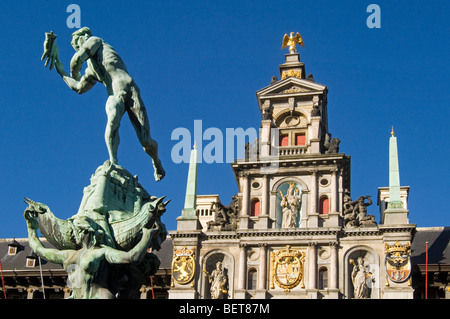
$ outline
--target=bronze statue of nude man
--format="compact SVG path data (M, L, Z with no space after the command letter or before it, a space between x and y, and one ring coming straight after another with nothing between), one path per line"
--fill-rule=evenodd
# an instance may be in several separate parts
M117 164L117 153L119 142L119 129L122 116L127 112L138 138L146 153L153 159L155 181L159 181L164 177L165 173L158 155L158 143L150 136L150 126L145 107L140 95L140 90L128 72L124 62L113 48L99 37L92 36L90 28L84 27L72 33L72 45L76 52L70 61L70 76L63 70L63 66L59 59L58 49L56 45L56 36L52 33L46 33L46 39L44 43L44 52L42 59L47 58L45 65L50 61L50 70L54 66L69 88L80 94L85 93L93 87L97 81L105 85L108 95L106 104L107 122L105 133L105 139L111 163ZM82 66L86 61L87 65L84 75L80 74Z

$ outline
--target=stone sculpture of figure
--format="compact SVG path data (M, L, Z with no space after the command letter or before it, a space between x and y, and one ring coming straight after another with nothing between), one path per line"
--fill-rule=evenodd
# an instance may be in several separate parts
M343 204L343 211L344 227L372 227L377 226L374 215L367 215L367 206L371 206L372 201L369 195L365 196L360 196L357 200L353 201L350 196L349 192L346 188L345 192ZM364 202L366 198L369 202Z
M146 110L137 85L129 74L125 65L121 58L113 48L99 37L92 36L89 28L83 27L72 34L72 45L76 52L70 61L70 76L65 72L59 58L58 49L56 45L56 35L47 32L44 44L44 52L42 59L47 58L46 66L50 60L50 69L54 66L69 88L80 94L87 92L98 82L104 83L108 96L106 104L107 122L105 134L106 143L111 163L117 164L117 153L119 142L119 128L122 116L127 112L139 140L147 154L152 158L154 169L155 180L159 181L164 177L165 173L158 155L158 143L150 136L150 128ZM80 73L82 66L86 61L87 67L83 76Z
M318 105L314 105L313 108L312 113L311 111L311 116L320 116L321 113L320 112Z
M223 299L227 298L228 292L228 279L223 268L223 265L220 261L216 263L216 269L210 274L204 272L209 281L210 285L210 293L212 299Z
M325 137L324 145L325 149L325 154L332 154L339 153L339 148L340 140L337 138L331 138L331 134L329 133L327 133Z
M282 220L282 228L295 228L297 223L297 218L300 206L300 198L299 191L295 184L291 182L285 196L284 197L281 191L280 192L282 199L280 204L282 208L283 217Z
M364 264L364 258L358 257L356 265L353 260L349 262L353 264L353 268L351 276L354 290L353 297L354 299L370 298L370 292L369 287L367 283L367 277L371 277L371 273L369 272Z
M275 84L278 80L279 79L275 76L272 76L270 84L271 85Z
M207 222L208 230L237 230L238 210L238 202L237 204L238 198L235 196L233 196L233 199L229 206L225 206L219 202L213 202L210 209L214 214L214 220Z
M312 73L309 73L307 76L306 80L308 81L315 82L314 77Z
M354 205L355 203L354 211L357 213L359 221L360 220L367 216L367 206L368 206L372 205L372 201L370 197L372 196L368 195L366 196L360 196L357 201L353 202ZM365 199L369 200L368 201L366 204Z
M260 143L259 138L255 140L253 144L249 142L245 144L245 159L248 160L255 160L259 157L260 153Z
M345 192L343 202L343 212L344 226L347 227L357 227L358 225L357 221L356 214L354 211L354 203L355 203L350 196L350 193L348 189L345 189Z
M78 223L79 227L76 235L82 242L82 248L77 250L73 249L58 250L58 249L44 247L38 238L37 234L38 224L36 213L32 208L28 207L25 211L24 216L27 223L29 242L31 248L37 255L57 264L62 264L67 273L72 289L71 299L113 299L117 297L109 289L108 284L110 265L117 265L138 263L144 260L147 250L150 246L153 235L158 233L159 229L159 224L157 223L143 227L141 240L130 251L122 251L100 244L102 241L102 233L96 229L96 224L87 217L83 221L79 220ZM159 267L159 259L152 258L154 264L149 267Z
M377 225L374 219L374 215L367 215L367 206L373 205L372 204L372 200L371 200L369 195L365 196L360 196L356 202L355 204L354 211L357 217L360 226L365 227L375 226ZM366 204L365 199L369 200Z

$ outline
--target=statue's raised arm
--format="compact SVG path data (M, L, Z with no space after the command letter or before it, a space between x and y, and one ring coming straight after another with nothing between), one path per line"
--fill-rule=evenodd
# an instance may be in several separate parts
M55 62L59 60L58 55L59 55L58 50L58 48L56 44L56 40L57 36L52 31L49 33L45 33L44 50L44 52L41 58L41 62L45 59L45 66L46 68L48 64L50 61L50 65L49 67L50 71L55 65Z
M55 263L62 264L68 256L72 251L70 250L61 250L50 248L46 248L40 241L37 235L38 226L37 215L42 212L37 211L35 207L28 202L29 206L25 209L24 216L27 224L29 243L31 248L37 255Z
M105 139L111 163L118 164L117 153L119 142L119 130L121 119L125 112L129 113L129 117L136 132L139 141L148 155L152 158L155 180L159 181L166 175L158 155L158 143L150 136L150 127L146 109L138 87L128 72L124 62L113 47L100 38L92 36L90 28L84 27L72 33L71 45L76 51L70 62L70 75L65 72L59 58L58 48L56 44L56 35L51 32L46 34L44 45L44 52L42 56L42 60L46 59L45 66L50 62L50 70L54 66L70 89L80 94L85 93L93 87L97 81L105 85L108 96L106 103L107 123L105 134ZM84 63L88 63L84 74L79 74Z

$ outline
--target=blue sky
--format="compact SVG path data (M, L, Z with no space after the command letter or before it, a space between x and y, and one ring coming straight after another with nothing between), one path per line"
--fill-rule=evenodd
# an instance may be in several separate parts
M317 82L328 86L329 131L341 140L340 151L351 156L351 196L371 195L375 202L368 211L379 219L376 202L378 186L388 186L388 146L391 129L394 125L398 141L401 185L411 186L409 203L410 221L420 226L450 226L447 204L448 159L450 155L448 140L450 52L448 15L450 4L444 1L349 1L233 1L226 1L27 1L2 2L0 6L1 30L0 70L1 104L0 166L1 170L0 199L2 203L0 237L26 237L23 196L48 204L57 217L67 219L77 212L84 187L88 185L90 176L108 157L104 139L106 90L100 83L81 97L70 90L55 71L46 69L41 61L44 33L51 30L57 34L61 60L67 70L74 51L70 45L72 29L68 28L66 7L73 2L81 7L81 25L90 27L93 34L103 38L119 52L140 89L149 115L152 136L158 141L160 153L167 175L163 181L155 183L150 158L144 153L126 116L122 120L120 132L119 163L137 176L150 194L172 198L163 220L169 230L176 229L176 218L183 208L188 164L175 164L171 159L171 150L178 141L171 140L172 131L180 126L193 131L194 120L202 120L203 128L258 128L261 120L254 92L270 84L272 75L279 75L278 65L283 63L285 51L280 50L283 34L293 31L301 33L306 46L300 49L301 59ZM219 194L225 204L238 191L230 163L202 164L198 168L198 194ZM369 29L366 25L367 5L377 3L381 9L381 29Z

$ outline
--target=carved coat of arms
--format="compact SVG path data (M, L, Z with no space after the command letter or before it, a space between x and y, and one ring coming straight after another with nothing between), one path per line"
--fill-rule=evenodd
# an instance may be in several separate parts
M295 287L302 282L302 288L303 286L303 279L304 269L305 253L298 250L293 249L292 250L288 244L285 249L277 252L272 252L271 256L272 258L272 290L275 282L279 287L289 290Z
M399 283L404 282L409 279L411 273L410 250L411 248L409 243L402 245L397 241L394 245L385 244L385 252L386 256L385 258L386 272L389 279L394 282Z
M185 246L181 249L174 248L174 256L172 262L172 278L178 283L183 285L187 284L192 281L195 273L195 248L189 249Z

